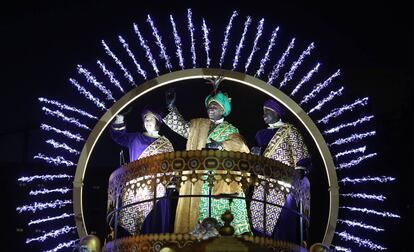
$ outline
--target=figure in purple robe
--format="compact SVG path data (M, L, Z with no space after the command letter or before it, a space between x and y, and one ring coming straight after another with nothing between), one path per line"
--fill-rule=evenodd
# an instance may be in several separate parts
M258 146L252 148L251 152L283 163L297 170L301 170L302 178L301 183L309 185L307 178L304 176L310 163L310 158L309 153L302 136L297 128L292 125L281 121L285 114L284 108L274 100L265 100L263 108L263 118L268 127L257 132L256 139ZM253 230L256 235L261 235L270 236L275 239L288 241L299 244L299 232L297 227L299 226L299 217L288 209L297 211L297 203L290 193L286 196L281 192L271 188L266 195L263 185L259 185L254 188L252 199L263 200L280 206L284 206L284 208L270 205L266 205L266 213L264 210L264 204L256 201L251 201L250 210ZM308 211L310 195L307 190L307 199L304 203ZM265 228L263 218L266 218L266 226Z
M139 187L135 190L130 190L123 192L121 205L125 205L141 201L152 199L155 193L156 197L168 196L165 198L157 201L155 208L152 201L137 204L126 208L120 211L120 226L131 234L160 233L172 232L173 228L176 202L168 197L175 194L177 190L170 188L166 188L160 183L155 188L156 192L148 187ZM174 151L173 145L166 137L159 135L159 131L160 127L163 122L161 113L157 110L153 108L146 108L141 112L141 116L146 132L127 133L123 115L117 115L115 120L110 129L111 138L120 145L128 148L130 160L132 162L139 159L166 152L170 152ZM136 178L126 183L138 183L144 178Z

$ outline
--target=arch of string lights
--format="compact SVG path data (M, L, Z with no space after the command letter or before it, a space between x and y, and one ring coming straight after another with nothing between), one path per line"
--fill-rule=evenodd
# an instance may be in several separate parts
M171 14L163 35L157 27L156 21L148 14L145 24L139 25L134 23L132 29L134 36L130 42L120 35L111 42L101 40L105 59L96 60L96 64L88 67L80 65L76 67L79 77L69 77L68 81L90 105L94 104L94 108L88 111L72 103L47 97L39 97L38 101L45 116L45 122L40 125L44 138L46 148L33 157L56 169L45 168L50 172L36 174L18 178L18 182L28 184L39 182L43 185L42 189L28 192L32 200L29 204L17 207L17 213L30 214L27 223L30 233L25 243L42 243L43 251L50 252L68 250L78 241L72 211L72 192L71 185L80 151L87 136L98 120L113 103L140 83L158 76L164 72L200 67L207 68L211 67L227 69L246 73L263 80L281 90L299 104L315 122L327 142L334 159L340 185L340 210L332 248L337 251L380 250L388 249L375 240L376 234L386 232L381 218L400 218L399 215L380 209L387 196L363 192L363 188L374 188L369 191L380 191L384 184L392 182L395 178L384 175L380 176L360 175L365 173L360 169L356 176L352 176L352 171L362 166L367 159L374 158L378 153L368 151L369 142L376 133L369 122L375 117L364 109L368 103L369 97L350 99L344 96L344 88L341 84L339 69L322 75L322 64L311 58L316 44L301 45L293 37L286 44L279 38L281 32L279 26L265 25L264 19L253 20L251 16L241 17L236 10L231 14L224 31L214 31L220 39L216 41L219 51L215 52L211 51L213 30L204 18L193 18L192 11L187 9L186 25L178 26ZM242 33L233 32L239 27ZM129 70L127 64L135 67ZM141 58L137 57L138 52L142 54ZM175 48L173 52L167 48Z

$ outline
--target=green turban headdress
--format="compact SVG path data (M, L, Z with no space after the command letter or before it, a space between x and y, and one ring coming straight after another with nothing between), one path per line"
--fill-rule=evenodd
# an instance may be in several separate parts
M205 106L208 107L209 103L213 102L214 101L218 103L224 110L224 116L228 116L230 114L231 110L231 103L230 99L227 95L222 93L223 92L218 92L218 93L214 95L210 94L210 95L206 97L205 102Z

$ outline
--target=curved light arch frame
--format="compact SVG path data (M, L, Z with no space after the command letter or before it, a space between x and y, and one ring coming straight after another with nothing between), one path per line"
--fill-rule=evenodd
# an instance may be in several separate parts
M339 189L335 167L332 156L322 135L317 127L312 120L300 106L288 96L278 89L255 77L242 73L229 70L206 68L197 68L177 71L165 74L143 83L130 91L109 108L96 124L87 139L84 145L78 161L75 177L73 184L73 205L78 235L81 237L87 235L83 212L83 205L82 201L83 193L83 183L86 170L90 156L99 138L105 129L115 116L119 112L140 97L158 88L180 81L194 79L198 79L215 76L222 76L224 80L228 80L242 84L260 91L270 96L278 101L286 107L302 124L311 136L322 158L327 176L329 188L329 214L324 236L322 243L330 245L332 241L336 227L339 205Z

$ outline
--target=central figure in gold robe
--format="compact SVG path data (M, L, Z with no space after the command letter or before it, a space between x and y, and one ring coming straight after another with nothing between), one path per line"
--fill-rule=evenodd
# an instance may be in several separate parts
M201 150L205 148L232 151L236 151L249 153L249 149L245 143L237 128L228 122L224 121L224 117L230 114L231 108L230 99L224 94L220 92L207 96L205 103L207 110L208 118L199 118L193 119L189 122L185 121L175 106L175 93L169 92L167 95L167 105L170 112L164 119L165 124L174 131L187 139L186 150ZM230 206L229 200L225 199L212 199L210 206L208 197L183 197L178 200L175 223L175 233L188 233L192 231L202 219L209 217L209 207L211 207L211 216L221 222L220 215L230 208L235 218L231 224L235 229L235 234L241 234L251 231L248 218L246 204L245 200L237 199L233 199ZM179 195L208 195L209 190L208 183L199 180L195 184L188 181L183 184L180 188ZM241 197L244 197L244 193L238 183L234 182L228 184L221 180L215 183L211 191L211 195L226 194L237 194Z

